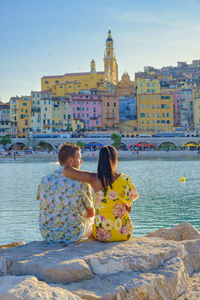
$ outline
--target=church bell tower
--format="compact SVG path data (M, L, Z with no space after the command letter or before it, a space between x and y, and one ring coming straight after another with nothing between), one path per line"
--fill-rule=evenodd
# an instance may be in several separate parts
M106 46L104 58L104 65L105 77L105 81L110 83L114 85L116 85L118 81L118 67L116 59L116 57L114 54L114 43L111 35L111 31L109 28L108 35L106 41Z

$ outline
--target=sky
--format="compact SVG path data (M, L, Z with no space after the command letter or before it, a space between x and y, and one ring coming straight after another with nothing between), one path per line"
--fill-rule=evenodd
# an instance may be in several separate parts
M89 72L91 59L95 59L97 71L104 71L103 59L105 48L105 43L109 25L111 29L119 70L119 79L126 70L133 81L135 72L142 71L144 66L152 66L158 68L165 66L176 66L178 60L190 63L195 59L200 59L200 0L108 0L0 0L0 101L7 102L13 96L30 95L30 91L39 91L41 87L41 77L47 75L60 75L73 72Z

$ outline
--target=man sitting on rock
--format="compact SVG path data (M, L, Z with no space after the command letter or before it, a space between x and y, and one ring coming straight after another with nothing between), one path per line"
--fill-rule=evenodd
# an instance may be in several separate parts
M49 243L62 242L67 244L73 242L75 242L83 238L91 235L92 231L92 226L94 222L94 211L91 190L90 186L81 182L65 177L62 173L62 168L60 168L42 179L41 183L38 187L37 199L40 200L40 215L39 219L41 236L44 240ZM82 163L80 147L74 144L66 143L59 148L58 159L61 167L71 166L79 169Z

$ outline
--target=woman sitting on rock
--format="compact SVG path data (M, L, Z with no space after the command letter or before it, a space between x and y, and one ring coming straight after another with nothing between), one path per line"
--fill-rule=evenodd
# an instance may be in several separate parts
M117 156L117 152L115 148L111 146L103 146L99 153L99 159L97 173L82 171L73 167L67 167L63 169L63 173L66 177L70 177L80 181L89 183L94 190L95 216L95 221L93 227L93 235L96 240L104 242L112 242L129 240L133 232L133 224L128 213L131 211L132 202L138 198L138 194L134 186L130 177L125 174L118 172L116 168L118 163Z

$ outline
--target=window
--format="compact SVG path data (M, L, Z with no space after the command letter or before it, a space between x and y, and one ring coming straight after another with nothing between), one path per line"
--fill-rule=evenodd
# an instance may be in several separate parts
M156 108L155 107L154 103L153 105L152 103L152 109Z
M59 80L56 80L55 83L58 84L59 82Z
M153 112L152 114L152 118L155 118L155 114Z
M149 104L147 104L147 109L149 109Z
M147 119L149 117L149 113L147 113Z
M140 117L142 118L145 117L145 113L140 113Z
M110 106L109 102L107 102L107 106Z
M158 109L160 107L158 103L157 106Z
M141 108L144 109L144 104L143 105L142 103Z
M50 81L45 81L45 84L48 84L49 82Z
M114 107L116 107L116 103L114 101Z
M158 119L160 116L160 114L158 112L157 115Z

